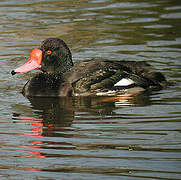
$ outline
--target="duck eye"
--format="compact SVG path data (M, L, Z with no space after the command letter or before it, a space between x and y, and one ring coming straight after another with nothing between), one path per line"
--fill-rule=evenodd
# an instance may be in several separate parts
M52 54L52 51L51 50L47 50L46 53L48 55Z

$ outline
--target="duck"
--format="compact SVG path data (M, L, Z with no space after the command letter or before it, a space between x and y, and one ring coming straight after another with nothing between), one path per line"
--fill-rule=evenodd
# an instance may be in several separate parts
M22 90L22 94L27 97L55 97L78 96L122 96L128 92L132 94L136 94L144 91L151 90L161 90L167 85L167 81L164 75L160 72L155 71L151 65L145 61L112 60L100 58L93 58L89 60L79 61L74 63L72 59L72 55L70 50L66 43L62 39L56 38L48 38L41 43L39 48L36 48L31 51L30 56L27 62L23 65L11 71L11 74L14 75L18 73L25 73L37 69L41 70L41 72L37 74L28 81L24 86Z

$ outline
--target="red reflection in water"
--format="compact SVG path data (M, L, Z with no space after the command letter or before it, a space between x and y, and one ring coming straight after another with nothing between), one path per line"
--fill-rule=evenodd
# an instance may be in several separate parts
M45 128L47 132L48 131L51 131L53 124L48 124L48 126L46 127L44 127L43 120L38 120L43 117L41 116L43 115L36 115L32 117L18 117L20 116L13 118L17 121L15 122L27 124L32 126L31 132L29 133L19 133L19 135L24 136L42 137L43 137L43 132ZM19 146L20 149L15 151L21 152L26 154L27 153L29 155L23 155L19 157L23 158L46 158L46 157L42 152L37 152L38 148L39 150L40 151L42 148L41 144L43 144L43 141L39 140L33 141L30 142L34 145L23 146ZM33 169L29 168L27 169L32 170L41 171L41 169ZM33 149L36 149L36 151L33 151ZM37 144L39 145L36 145Z
M32 126L34 127L31 129L33 131L30 133L20 133L20 135L27 136L31 136L42 137L43 131L43 126L44 126L42 122L42 120L36 121L35 123L34 119L30 120L30 118L27 122L25 119L21 119L24 120L20 122L22 123L26 123L27 125L27 123L31 125Z
M42 169L38 168L34 168L20 167L16 167L15 169L19 170L23 170L36 171L42 171Z
M29 153L29 155L21 156L21 158L46 158L46 156L45 156L40 152L36 152L28 150L17 150L18 152ZM18 147L26 149L27 147L27 149L34 148L34 146L20 146ZM41 149L40 145L39 148L40 149ZM36 148L38 148L37 146Z
M36 120L41 118L42 119L42 116L43 115L35 115L32 117L15 117L12 119L16 120L16 123L22 123L31 125L34 128L30 129L33 131L30 133L20 133L19 135L27 136L31 136L42 137L43 135L44 130L45 128L47 132L51 131L51 127L55 127L54 126L53 124L49 124L45 127L44 128L43 120L38 120Z

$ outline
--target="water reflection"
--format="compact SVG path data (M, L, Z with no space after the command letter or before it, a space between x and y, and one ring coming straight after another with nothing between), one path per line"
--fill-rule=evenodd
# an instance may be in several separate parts
M79 97L47 98L28 98L31 103L33 109L42 110L42 117L44 121L48 123L49 121L51 122L63 124L70 121L71 122L74 118L75 113L78 112L88 112L100 114L111 114L113 110L117 107L122 108L120 107L131 106L143 106L150 105L150 98L149 94L145 93L142 94L134 96L112 97Z
M103 97L74 97L52 98L42 98L34 97L28 98L32 106L32 110L34 111L34 116L23 116L15 112L13 113L13 117L14 121L27 124L31 124L32 128L32 133L26 133L20 134L26 136L54 136L56 135L51 133L55 130L62 127L70 127L75 119L80 115L77 114L83 113L95 115L99 116L102 115L111 115L115 109L124 107L129 106L146 106L151 104L150 97L147 93L134 96L118 97ZM16 111L19 111L17 107L16 106Z
M84 155L79 155L75 156L72 154L66 155L65 151L62 155L61 153L43 152L43 150L51 149L58 150L84 150L98 148L102 147L102 145L96 144L85 144L82 142L79 146L67 139L74 138L78 138L87 137L87 135L76 134L76 128L74 127L77 122L81 124L81 120L85 120L89 123L102 123L102 119L105 115L113 118L114 110L128 106L146 106L151 103L149 94L142 94L138 95L130 97L123 97L119 99L111 97L76 97L54 98L28 98L31 104L31 109L33 110L33 114L29 115L22 114L16 112L21 112L21 111L28 112L29 106L17 105L14 109L13 117L13 121L16 123L27 125L29 126L28 130L18 133L18 136L26 137L30 137L30 140L27 145L16 145L16 151L21 154L18 158L24 159L28 158L43 159L41 160L51 157L57 157L62 158L71 157L87 157ZM41 171L45 171L45 169L37 168L33 168L21 167L16 170ZM114 147L114 145L104 145L104 149L107 148ZM52 139L45 140L43 137L51 137ZM119 147L122 149L128 148L126 147ZM31 139L31 137L35 137L37 139ZM83 170L77 169L78 172ZM51 169L46 169L47 172ZM55 137L60 139L53 139ZM72 168L71 171L75 171Z

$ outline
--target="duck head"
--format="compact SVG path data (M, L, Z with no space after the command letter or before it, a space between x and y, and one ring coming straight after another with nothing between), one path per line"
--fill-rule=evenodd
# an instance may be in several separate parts
M72 57L71 53L68 47L63 40L56 38L48 38L42 42L39 49L34 49L31 51L29 60L23 65L18 68L17 68L10 73L13 75L17 73L23 73L28 72L35 69L39 69L43 71L44 72L54 74L63 74L73 66Z

